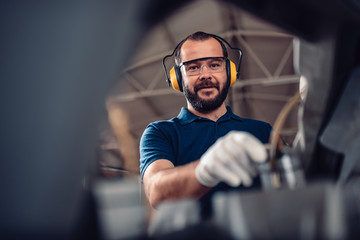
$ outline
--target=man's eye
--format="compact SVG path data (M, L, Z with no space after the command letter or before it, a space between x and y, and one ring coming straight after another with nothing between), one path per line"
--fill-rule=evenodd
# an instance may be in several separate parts
M220 64L218 63L213 63L209 66L212 68L219 68L220 66Z
M190 66L189 65L187 70L192 71L199 69L198 68L198 66L194 65Z

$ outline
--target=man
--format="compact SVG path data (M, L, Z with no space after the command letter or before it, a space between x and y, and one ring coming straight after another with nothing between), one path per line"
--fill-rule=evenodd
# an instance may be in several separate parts
M208 205L211 196L215 191L249 187L253 182L253 178L256 174L254 163L259 162L264 162L266 158L266 152L262 143L266 143L269 139L271 127L268 123L255 120L241 118L233 114L230 108L224 104L230 85L227 75L226 66L227 51L223 43L213 35L201 32L196 32L185 39L176 49L175 61L181 72L182 78L182 88L187 101L187 108L182 108L178 116L167 121L160 121L149 124L143 134L140 144L140 170L145 192L150 203L153 207L164 201L188 197L199 198Z

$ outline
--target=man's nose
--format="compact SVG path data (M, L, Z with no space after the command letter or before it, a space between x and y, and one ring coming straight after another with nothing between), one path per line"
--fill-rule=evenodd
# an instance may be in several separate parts
M200 72L200 77L203 78L210 76L211 74L209 70L209 66L208 68L207 64L203 64L201 67Z

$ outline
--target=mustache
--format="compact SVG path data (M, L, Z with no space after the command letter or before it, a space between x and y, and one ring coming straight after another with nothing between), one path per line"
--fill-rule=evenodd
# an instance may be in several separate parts
M214 87L218 89L219 91L219 84L211 82L212 81L204 81L194 87L194 91L195 93L201 89L203 88Z

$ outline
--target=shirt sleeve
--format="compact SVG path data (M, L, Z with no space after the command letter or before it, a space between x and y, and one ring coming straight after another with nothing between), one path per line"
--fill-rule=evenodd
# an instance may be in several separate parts
M140 175L142 180L143 175L147 167L153 162L159 159L166 159L170 161L174 164L175 159L174 158L174 154L171 137L163 130L154 124L148 125L143 134L140 141Z

